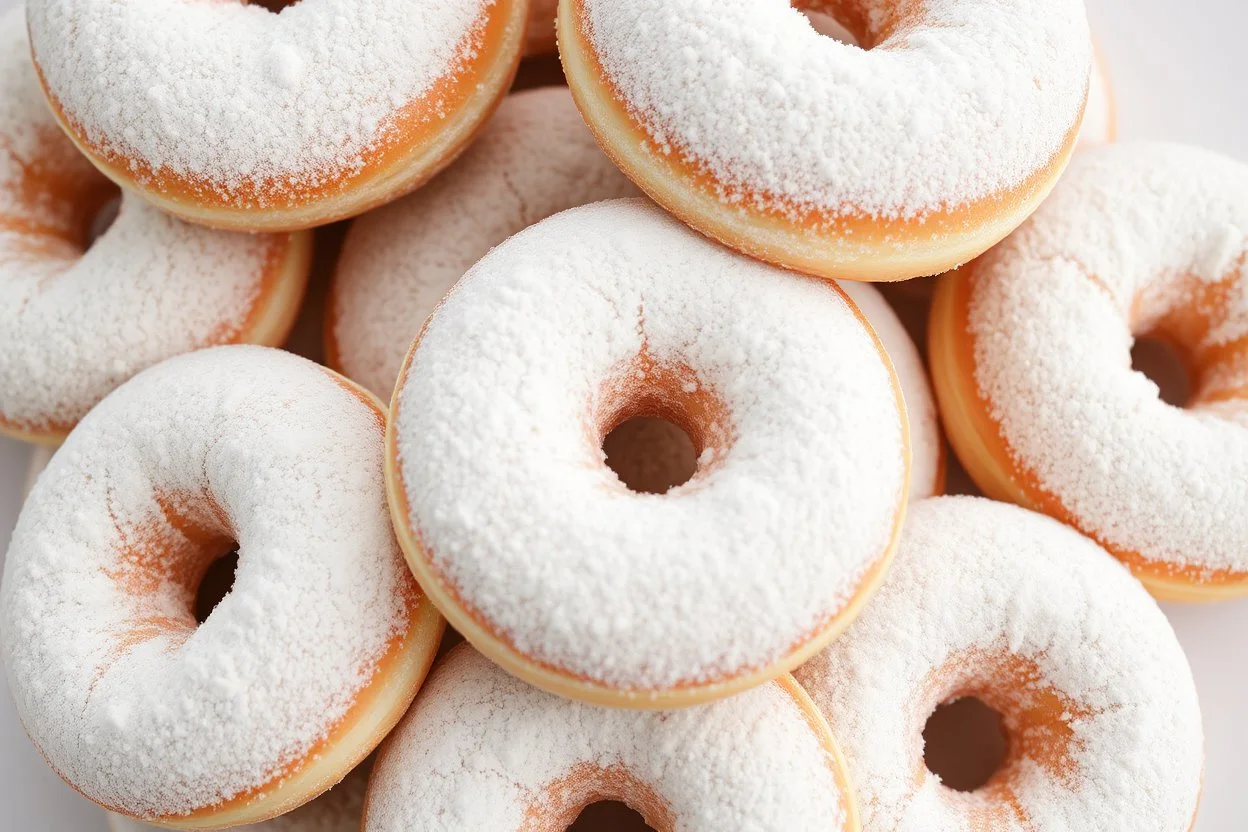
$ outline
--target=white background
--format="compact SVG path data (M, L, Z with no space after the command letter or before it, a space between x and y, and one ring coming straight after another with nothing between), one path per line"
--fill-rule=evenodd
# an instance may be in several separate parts
M1107 62L1118 105L1120 139L1163 138L1204 145L1248 162L1248 47L1243 40L1248 29L1248 2L1234 0L1087 0L1092 24ZM1208 757L1203 804L1194 832L1242 832L1248 825L1248 600L1207 607L1166 607L1188 654L1200 691L1207 737ZM27 832L103 832L103 813L59 781L48 769L25 738L5 689L0 696L0 829ZM0 438L0 541L6 542L16 516L29 452L24 446ZM0 10L12 6L15 0L0 0Z

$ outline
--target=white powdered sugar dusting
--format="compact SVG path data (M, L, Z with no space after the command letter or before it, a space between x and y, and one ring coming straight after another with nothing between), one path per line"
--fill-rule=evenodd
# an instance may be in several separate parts
M1029 221L975 264L968 324L974 343L975 381L1017 464L1057 498L1080 528L1111 548L1136 553L1148 560L1208 570L1248 571L1248 429L1242 340L1248 335L1248 168L1211 152L1174 145L1144 143L1107 146L1079 152L1053 194ZM1209 355L1213 349L1238 344L1222 367L1206 367L1189 408L1176 408L1160 400L1156 383L1131 368L1132 337L1162 330L1182 314L1195 315L1200 325L1180 324L1172 335L1191 355Z
M514 236L475 265L434 314L395 395L398 467L410 509L410 521L440 575L467 605L523 656L620 689L643 689L714 681L773 664L841 612L887 547L904 490L902 423L892 378L867 330L832 286L752 261L710 243L643 200L618 200L566 211ZM644 351L660 367L688 367L684 392L708 394L725 405L719 427L732 438L701 451L706 471L662 496L629 492L605 465L595 423L626 371L634 395L646 396L648 380L633 364Z
M376 672L376 664L409 626L412 583L389 522L382 480L383 439L379 414L321 367L282 351L233 345L173 358L125 383L88 414L53 457L22 510L8 551L0 594L0 647L17 710L33 741L54 768L89 798L133 816L148 818L189 813L259 789L286 773L336 727ZM240 559L232 590L197 629L185 585L174 578L177 547L188 546L187 530L202 526L236 541Z
M440 2L329 0L303 0L274 14L262 7L235 2L186 2L171 4L166 0L29 0L28 15L34 51L49 88L69 118L95 147L191 179L225 196L260 185L260 200L275 183L309 187L351 174L364 166L368 153L394 140L395 113L419 100L471 58L472 36L495 0L447 0ZM447 115L435 99L426 105L428 120Z
M923 359L901 320L877 289L866 283L838 280L838 284L855 303L876 332L896 371L906 406L912 453L912 461L909 496L912 500L932 496L939 492L944 440L939 421L936 403Z
M506 98L479 138L452 167L416 193L354 221L336 269L331 314L338 369L384 398L390 395L406 352L430 313L454 283L492 247L526 227L560 211L597 200L635 195L637 190L599 148L564 87L526 91Z
M897 559L881 590L845 634L795 674L831 723L859 796L865 831L934 832L985 828L1015 832L1080 832L1084 830L1160 832L1189 829L1197 805L1203 770L1203 736L1195 686L1182 650L1161 610L1122 566L1091 541L1052 519L1009 505L965 497L942 497L915 503L908 515ZM979 671L976 656L994 654L1021 659L1039 669L1035 677L996 681L1019 686L1026 702L1034 686L1052 687L1067 704L1051 734L1066 746L1040 745L1043 752L1058 750L1062 765L1025 756L1008 772L1012 803L985 817L1002 800L999 794L956 794L923 766L923 726L933 709L956 691L959 673L969 679Z
M989 198L1022 185L1060 152L1077 122L1086 95L1092 52L1082 0L933 0L909 4L872 0L850 4L864 15L874 49L864 50L823 36L786 0L579 0L584 10L585 32L611 84L659 149L711 174L725 201L758 200L758 209L907 219ZM914 13L914 19L895 27L898 6Z
M543 828L584 791L598 772L623 772L649 790L672 819L672 828L693 832L728 830L784 830L788 832L839 832L848 829L847 812L834 775L833 762L795 698L778 683L771 682L729 699L677 711L643 712L601 708L557 698L512 678L466 646L460 646L434 671L417 702L384 749L370 785L365 825L372 832L490 830ZM628 797L606 787L607 797Z
M0 19L0 356L0 417L12 424L36 428L73 423L113 388L138 371L167 357L235 337L253 311L276 246L287 244L287 235L246 235L211 230L172 219L132 197L125 197L117 220L85 253L69 240L82 232L74 226L75 206L42 183L50 180L87 191L99 177L61 132L43 100L29 55L24 18L19 8Z
M231 827L232 832L360 832L370 764L366 762L354 770L329 792L300 808L271 820L255 824ZM110 832L159 832L157 828L111 813L109 819Z

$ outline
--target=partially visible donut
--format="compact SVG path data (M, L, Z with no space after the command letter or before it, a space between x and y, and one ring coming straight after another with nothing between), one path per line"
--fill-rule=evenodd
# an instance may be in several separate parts
M942 279L932 308L930 354L943 422L960 460L985 494L1051 514L1085 532L1127 563L1157 596L1178 600L1214 600L1248 593L1248 277L1248 167L1206 150L1157 143L1110 144L1081 151L1053 195L1019 230L984 256ZM1131 346L1142 335L1172 343L1188 366L1193 384L1191 399L1179 408L1161 400L1157 384L1132 369Z
M725 696L781 674L827 643L852 619L886 569L908 493L909 443L901 391L881 345L859 312L834 283L806 278L745 258L700 237L642 199L603 202L563 212L508 239L475 265L435 310L405 361L392 401L387 474L392 513L405 552L423 587L467 639L510 671L560 695L628 707L670 707ZM690 481L664 494L633 494L603 463L602 438L634 416L659 416L682 427L698 451L698 470Z
M18 714L32 740L56 772L81 793L110 810L174 829L214 828L257 822L290 811L334 785L370 752L407 709L429 666L445 626L404 565L387 516L382 480L384 412L372 396L331 371L279 350L231 345L179 356L138 374L90 411L52 458L22 508L7 555L0 591L0 650ZM200 625L193 612L197 589L212 563L234 550L239 554L234 586Z
M864 832L943 832L947 830L1010 830L1014 832L1182 832L1191 828L1201 790L1204 752L1198 696L1185 656L1167 620L1140 584L1095 543L1049 518L1009 505L968 497L942 497L911 506L894 569L875 598L845 634L794 674L829 721L841 745L861 804ZM955 791L925 766L924 724L938 706L972 696L997 712L1005 739L1004 761L983 785L971 791Z
M455 648L435 669L423 694L382 749L369 787L364 826L365 832L463 832L564 832L587 805L604 800L620 800L639 812L655 832L720 832L725 829L782 832L858 832L857 810L832 735L806 695L787 675L730 699L690 709L640 714L570 702L533 688L508 675L466 645Z
M57 443L100 398L137 372L172 355L215 344L246 342L281 344L298 310L311 261L311 239L309 234L244 235L210 230L170 218L131 195L123 195L116 222L91 244L89 227L116 190L83 159L61 132L44 102L29 54L24 14L17 8L0 17L0 357L0 434L43 443Z
M221 228L272 231L308 228L352 216L393 199L421 184L462 150L508 89L521 53L529 4L523 0L378 0L362 5L356 0L303 0L272 11L257 3L225 2L168 3L164 0L28 0L28 17L34 57L55 116L80 148L107 176L176 216Z
M1082 0L933 0L921 3L896 0L816 0L798 5L831 11L867 49L848 46L818 33L801 13L782 2L650 0L562 0L558 26L561 55L570 87L589 125L621 168L655 200L695 228L759 259L826 277L862 280L895 280L939 273L976 256L1006 235L1033 211L1058 179L1074 147L1086 99L1092 51Z
M390 396L406 352L434 307L461 276L493 247L524 228L563 210L603 199L636 195L637 190L598 148L565 88L545 87L508 96L472 147L449 169L420 191L354 221L338 262L327 311L325 334L328 364L385 399Z

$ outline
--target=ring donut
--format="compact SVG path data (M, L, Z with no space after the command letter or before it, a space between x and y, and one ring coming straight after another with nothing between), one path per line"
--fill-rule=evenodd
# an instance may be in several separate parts
M1192 826L1201 790L1205 749L1196 689L1186 658L1165 616L1135 579L1093 542L1049 518L1013 506L972 497L940 497L911 506L894 569L876 597L845 634L795 673L838 736L861 804L864 830L962 830L1179 832ZM996 712L1006 741L1002 763L979 788L963 792L946 785L925 766L924 723L938 706L972 696Z
M640 813L655 832L739 830L783 830L790 832L858 832L857 810L831 733L800 687L786 675L735 697L696 708L643 714L595 707L557 698L515 680L466 645L455 648L434 670L425 692L383 748L369 786L364 832L417 829L424 831L554 832L567 829L586 806L602 800L620 800Z
M79 792L109 810L170 829L202 829L259 822L294 809L332 786L374 749L409 706L434 656L444 625L407 570L389 524L382 485L383 412L372 396L323 367L275 349L231 345L179 356L141 373L104 399L68 437L37 481L18 518L0 587L0 649L18 714L33 741L55 771ZM193 614L196 590L212 562L231 551L240 553L234 587L200 625Z
M445 0L441 3L381 0L362 6L355 0L301 0L274 13L255 3L221 2L168 4L165 0L126 0L104 4L91 0L29 0L27 7L34 58L54 114L82 152L113 181L136 190L162 210L198 223L236 230L277 231L308 228L361 213L416 188L460 152L506 92L520 58L528 6L523 0Z
M658 708L690 704L743 690L790 669L825 644L853 618L886 570L908 493L909 441L901 391L877 337L835 284L802 277L741 257L696 235L644 200L617 200L565 211L512 237L476 264L433 313L405 361L392 401L387 476L392 515L409 563L431 598L468 640L511 672L554 693L603 704ZM603 463L602 438L634 416L659 416L681 427L697 449L698 469L691 481L662 495L632 493Z
M1034 210L1058 179L1074 147L1088 90L1092 50L1082 1L1064 0L1040 4L1019 0L934 0L930 2L843 0L799 4L832 11L866 50L825 38L789 3L737 0L710 3L672 0L562 0L558 22L561 55L570 87L587 122L616 163L656 201L698 230L759 259L824 277L876 281L936 274L971 259L1005 236Z
M205 229L169 217L130 195L122 196L117 220L88 247L89 228L116 190L77 153L48 111L30 60L24 14L20 8L0 16L0 356L0 435L55 445L98 400L135 373L172 355L215 344L246 342L281 344L297 313L311 263L310 234L243 235Z
M1081 151L1053 195L1025 225L983 257L941 280L932 309L930 356L944 424L960 461L986 495L1042 511L1076 527L1123 560L1158 597L1176 600L1213 600L1248 593L1248 374L1248 167L1213 153L1179 145L1142 143L1111 145ZM1132 369L1131 348L1138 337L1156 337L1172 345L1187 364L1194 387L1182 408L1162 401L1156 383Z

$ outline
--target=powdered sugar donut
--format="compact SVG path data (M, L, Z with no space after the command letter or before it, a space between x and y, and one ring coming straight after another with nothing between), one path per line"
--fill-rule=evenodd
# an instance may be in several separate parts
M163 0L127 0L105 4L89 0L29 0L28 15L34 56L54 112L79 147L114 182L137 189L164 211L205 224L241 230L283 230L306 228L360 213L416 187L460 152L509 86L522 49L528 4L519 0L377 0L362 8L356 0L302 0L272 13L260 5L235 2L185 3L171 7Z
M405 355L422 324L456 280L493 247L520 230L562 210L602 199L635 195L637 191L600 150L564 88L542 88L508 96L473 146L454 166L416 194L358 219L352 226L336 268L326 324L326 354L330 365L383 397L389 397Z
M433 313L402 368L392 403L387 474L391 506L400 541L421 584L462 634L510 671L550 691L590 701L637 707L683 705L742 690L791 668L831 639L851 619L885 571L908 491L909 443L899 387L876 337L835 284L800 277L741 257L694 234L643 200L617 200L566 211L515 235L476 264ZM689 482L662 495L631 493L603 463L602 439L615 425L641 415L661 416L685 430L699 454L698 471Z
M1088 89L1092 50L1081 0L1046 2L979 0L809 2L800 5L834 10L865 50L824 37L789 3L748 0L563 0L559 18L560 49L570 87L587 121L611 156L656 201L699 230L756 257L816 275L863 280L893 280L938 273L982 253L1030 214L1055 183L1073 149Z
M872 603L842 637L794 674L829 721L843 749L861 803L864 831L917 832L977 829L1061 832L1089 829L1176 832L1191 828L1200 792L1203 768L1203 737L1196 691L1187 661L1164 615L1128 573L1090 540L1044 516L979 498L949 497L917 502L908 515L895 567ZM924 766L922 733L926 719L940 703L974 696L999 713L1007 743L1003 764L981 788L967 793L950 790Z
M940 283L932 315L931 358L945 426L961 461L985 493L1051 514L1091 536L1124 561L1160 597L1188 600L1222 598L1248 591L1248 407L1248 167L1203 150L1166 144L1129 144L1082 150L1052 197L1023 227L992 251ZM1195 390L1184 408L1160 400L1157 385L1130 367L1134 337L1155 336L1172 343L1190 366Z
M172 355L215 344L235 342L281 343L297 311L312 258L309 234L241 235L204 229L167 217L134 197L124 195L117 221L86 250L91 222L115 191L63 137L43 100L29 54L24 16L19 8L0 17L0 356L0 432L17 438L52 443L59 441L93 404L134 373Z
M231 827L234 832L359 832L370 766L367 762L352 771L344 780L324 795L300 808L271 820L252 825ZM109 813L109 832L155 832L159 829L119 815Z
M857 814L832 736L805 694L787 675L732 699L681 711L643 714L598 708L553 697L510 677L467 646L457 647L435 670L424 693L382 750L369 789L364 829L370 832L489 830L564 831L587 805L612 798L629 804L658 832L737 829L836 832L858 829Z
M444 625L405 567L388 521L381 479L384 415L374 398L332 372L279 350L233 345L171 358L127 382L93 409L52 458L23 507L8 551L0 594L0 649L19 716L46 760L75 788L109 810L172 828L212 828L256 822L289 811L331 786L373 749L409 705L433 658ZM233 588L198 628L193 609L197 586L214 560L235 549L240 554Z

